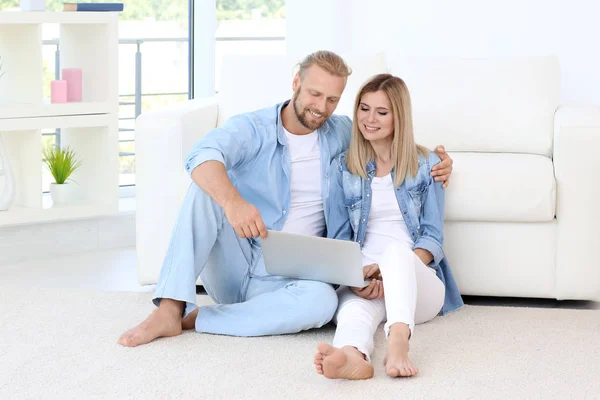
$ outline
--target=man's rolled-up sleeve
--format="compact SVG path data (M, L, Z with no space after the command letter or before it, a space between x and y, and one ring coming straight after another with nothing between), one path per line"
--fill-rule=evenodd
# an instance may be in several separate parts
M240 115L232 118L225 123L222 127L211 130L205 137L195 143L185 160L184 166L186 171L190 175L196 167L207 161L218 161L224 164L227 170L234 169L253 159L260 147L260 138L257 132L256 126L248 116Z

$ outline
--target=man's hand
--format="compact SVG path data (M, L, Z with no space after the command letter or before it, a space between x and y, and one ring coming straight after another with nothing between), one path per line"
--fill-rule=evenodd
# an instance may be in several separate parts
M199 165L191 172L192 180L214 200L218 204L222 207L229 222L233 227L239 237L246 238L255 238L259 236L266 239L267 233L266 228L259 212L254 206L249 203L240 195L235 186L231 183L224 164L220 161L210 160Z
M378 264L371 264L363 267L363 273L366 280L372 278L371 282L367 287L361 288L351 287L351 290L360 297L365 299L369 299L384 298L384 290L383 283L381 280L381 275Z
M257 208L240 197L239 197L227 204L224 208L225 213L228 220L235 230L239 237L244 238L255 238L259 236L263 239L267 237L267 230L260 214Z
M449 183L449 179L452 172L453 166L453 161L445 150L444 146L441 145L436 147L435 152L440 158L441 162L432 167L431 175L435 181L443 181L442 188L446 188Z

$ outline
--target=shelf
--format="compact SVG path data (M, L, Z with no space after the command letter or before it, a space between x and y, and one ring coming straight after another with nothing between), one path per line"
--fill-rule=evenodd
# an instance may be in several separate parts
M0 25L5 24L9 25L16 24L39 24L48 23L71 24L88 24L117 23L118 19L118 12L53 12L49 11L43 12L6 11L0 13Z
M47 209L33 208L29 208L16 205L12 206L10 210L6 211L0 211L0 227L9 226L65 220L70 220L88 218L118 213L118 202L116 206L79 205L59 207L54 207Z
M116 122L116 113L109 114L87 115L72 115L44 117L20 118L8 118L0 119L0 132L7 131L14 131L38 129L65 128L93 127L98 126L113 126Z
M53 16L60 13L35 13L5 12L0 14L0 54L2 58L2 77L0 81L0 119L64 115L90 114L114 112L118 111L118 45L117 24L105 16L92 15L87 23L69 23L63 18L43 18L43 15ZM48 20L52 19L61 20L58 37L60 50L59 61L60 70L67 68L76 68L82 70L82 103L44 104L49 101L44 98L44 87L49 88L50 82L43 79L45 62L43 58L42 27ZM32 17L39 18L39 23L11 23Z
M43 222L73 218L91 217L105 213L118 212L118 200L119 192L118 135L116 114L103 114L101 115L89 115L54 117L0 119L0 136L4 145L6 154L15 178L15 200L9 211L0 211L0 226ZM62 146L68 146L75 151L76 158L83 163L70 177L74 181L70 195L71 206L45 209L42 199L42 172L45 168L42 161L42 129L55 129L60 128L61 142Z
M18 104L0 105L0 119L23 118L46 117L83 115L94 114L105 114L113 112L117 112L117 110L113 110L114 106L114 102L79 102L75 103L36 104Z
M0 80L0 136L15 179L15 199L9 211L0 211L0 227L7 226L94 217L118 212L119 187L118 84L118 13L48 12L18 12L0 12L0 53L4 75ZM43 144L47 140L42 131L60 129L60 145L74 150L82 165L70 178L77 183L68 206L44 208L42 190L44 168L42 160ZM43 91L50 83L43 79L47 61L44 59L42 35L44 24L59 24L58 44L60 52L58 62L60 69L77 68L82 70L82 102L50 103Z

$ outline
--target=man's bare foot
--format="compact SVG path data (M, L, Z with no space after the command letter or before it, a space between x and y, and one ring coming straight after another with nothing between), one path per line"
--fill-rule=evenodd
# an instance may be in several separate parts
M406 324L400 323L396 323L390 327L390 332L388 338L388 351L384 361L387 375L391 377L410 377L418 374L418 370L408 358L410 330Z
M315 356L314 363L318 373L330 379L347 379L354 380L369 379L373 377L374 371L373 367L355 347L347 346L340 349L327 344L322 343L318 345L318 352Z
M188 330L195 329L195 324L196 318L198 314L198 308L197 308L189 314L184 318L182 320L182 330Z
M181 302L170 299L162 299L159 307L152 312L143 322L123 334L118 341L119 344L128 347L135 347L139 345L146 344L159 337L170 337L180 335L182 331L182 323L181 319L182 307Z

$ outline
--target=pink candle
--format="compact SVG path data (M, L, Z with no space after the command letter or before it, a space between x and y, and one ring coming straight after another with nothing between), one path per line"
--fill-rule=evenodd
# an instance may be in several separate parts
M67 103L67 81L63 80L55 80L51 82L51 103Z
M62 79L67 81L67 102L78 102L82 101L82 70L74 68L66 68L62 70Z

